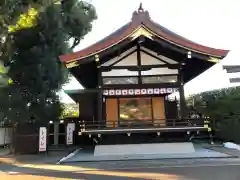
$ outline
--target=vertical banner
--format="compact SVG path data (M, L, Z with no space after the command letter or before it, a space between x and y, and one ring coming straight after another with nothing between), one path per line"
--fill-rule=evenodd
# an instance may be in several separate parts
M75 129L75 123L68 123L67 128L66 143L68 145L72 145L73 143L73 132Z
M45 152L47 149L47 131L46 127L40 127L39 134L39 152Z

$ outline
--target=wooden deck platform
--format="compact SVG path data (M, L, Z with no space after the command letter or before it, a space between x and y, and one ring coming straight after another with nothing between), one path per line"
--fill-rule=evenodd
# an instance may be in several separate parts
M136 123L136 119L135 121L110 121L92 122L82 123L81 128L79 135L88 134L112 134L133 133L152 133L157 132L155 133L166 132L189 132L206 131L211 131L211 128L209 128L209 123L205 121L202 119L186 119L182 120L176 119L168 119L164 120L160 120L146 121L142 123Z

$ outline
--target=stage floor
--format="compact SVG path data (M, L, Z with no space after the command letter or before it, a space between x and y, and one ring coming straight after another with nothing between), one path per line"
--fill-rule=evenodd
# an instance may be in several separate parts
M160 154L162 153L156 154L142 154L122 155L110 155L94 156L94 152L92 152L81 150L75 155L70 158L63 161L61 163L83 162L102 161L113 161L132 160L141 160L160 159L174 159L199 158L228 158L235 157L235 156L219 152L204 148L198 145L194 145L195 149L195 152L189 153L184 153Z

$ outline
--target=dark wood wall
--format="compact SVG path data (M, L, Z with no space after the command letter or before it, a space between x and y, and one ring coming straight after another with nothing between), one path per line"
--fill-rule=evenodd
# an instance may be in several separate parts
M178 116L177 101L175 100L173 101L165 100L165 108L166 118L169 119L176 119Z
M79 105L80 114L79 115L80 120L89 121L96 121L97 119L97 94L95 93L87 93L80 97L79 102L80 102Z
M38 153L39 145L39 128L42 127L47 127L47 125L45 124L20 124L16 127L15 132L13 138L13 143L15 154L34 154Z

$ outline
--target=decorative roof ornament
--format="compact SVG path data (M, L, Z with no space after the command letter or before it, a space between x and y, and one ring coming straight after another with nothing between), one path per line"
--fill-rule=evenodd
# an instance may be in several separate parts
M145 27L140 26L130 37L133 39L131 40L134 40L139 37L143 37L141 36L146 37L149 39L152 39L153 41L153 34L144 28Z
M67 68L71 68L79 66L79 65L78 61L72 61L74 62L67 63L66 66Z
M138 9L138 12L143 12L144 10L142 6L142 3L140 3L140 5Z
M95 56L95 61L98 62L99 62L99 55L97 53Z
M142 3L140 3L138 10L139 11L134 11L132 17L132 22L135 23L139 23L139 22L141 23L145 20L149 20L150 18L149 12L144 10L143 5L142 7Z
M220 59L219 58L211 57L209 57L211 58L207 60L214 63L219 63L220 61Z

